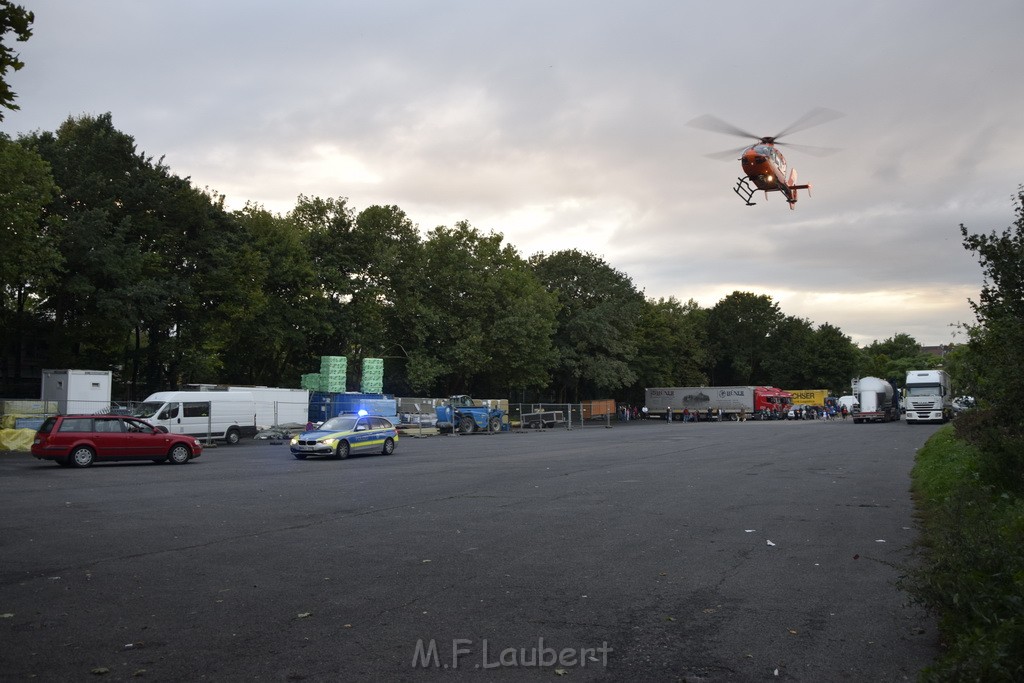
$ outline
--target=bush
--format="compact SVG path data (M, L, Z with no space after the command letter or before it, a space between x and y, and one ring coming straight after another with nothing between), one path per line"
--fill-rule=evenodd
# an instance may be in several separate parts
M958 417L954 424L957 438L977 447L978 472L984 482L1012 493L1024 493L1024 439L1017 425L1009 424L1000 412L987 408L970 410Z
M942 657L921 674L924 681L980 680L989 681L1024 681L1024 500L987 484L982 474L984 457L978 448L956 437L948 426L937 432L920 452L913 473L913 487L923 519L924 565L908 574L902 583L914 598L938 612L943 638L947 648Z

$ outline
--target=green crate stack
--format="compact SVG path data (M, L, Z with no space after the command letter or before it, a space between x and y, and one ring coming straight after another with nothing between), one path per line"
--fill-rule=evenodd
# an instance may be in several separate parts
M379 358L364 358L362 363L361 386L361 392L366 393L378 394L383 393L384 360Z
M343 356L321 356L320 383L320 391L331 393L342 393L346 391L347 362L347 358Z
M321 378L319 373L309 373L301 375L300 386L303 389L310 391L320 391Z

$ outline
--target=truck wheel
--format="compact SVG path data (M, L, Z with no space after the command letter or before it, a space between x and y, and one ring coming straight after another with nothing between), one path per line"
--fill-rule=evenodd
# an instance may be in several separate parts
M464 416L459 420L459 432L464 435L471 434L475 431L476 425L472 417Z
M489 424L491 432L500 432L502 428L502 422L501 418L497 417L492 417Z
M225 437L225 441L227 445L237 445L240 441L241 436L237 429L230 429L227 433Z

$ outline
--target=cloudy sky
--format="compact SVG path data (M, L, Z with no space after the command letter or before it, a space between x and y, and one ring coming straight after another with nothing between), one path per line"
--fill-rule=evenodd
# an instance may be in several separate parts
M592 252L627 274L649 298L673 296L710 306L734 290L771 295L784 313L838 326L861 345L905 332L928 346L962 339L953 325L973 321L967 298L976 298L983 278L977 260L961 244L960 223L974 232L1002 231L1014 221L1014 197L1024 177L1023 3L1018 0L856 0L761 2L486 0L298 0L288 3L257 0L18 0L35 14L34 37L15 44L27 66L7 78L22 110L8 113L0 128L10 135L57 128L68 116L111 112L116 128L135 137L139 151L164 160L174 173L226 195L231 209L251 201L285 214L300 194L347 198L356 210L375 204L396 204L424 231L464 219L481 230L499 232L524 255L574 248ZM686 126L696 116L713 114L757 135L773 135L818 105L840 111L845 117L792 135L793 143L842 148L828 158L782 149L812 191L791 211L776 192L749 208L730 190L741 173L738 160L712 160L703 155L742 146L745 140Z

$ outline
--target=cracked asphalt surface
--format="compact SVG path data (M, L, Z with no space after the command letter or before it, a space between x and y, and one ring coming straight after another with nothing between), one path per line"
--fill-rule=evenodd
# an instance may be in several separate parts
M254 443L211 449L187 466L123 463L73 470L12 453L0 454L0 674L4 680L297 681L543 680L592 681L911 681L939 652L935 622L896 587L917 537L908 479L915 452L936 429L928 426L808 422L666 424L644 422L526 433L401 439L395 455L297 461L283 444Z

